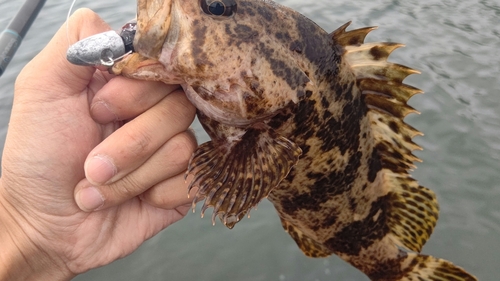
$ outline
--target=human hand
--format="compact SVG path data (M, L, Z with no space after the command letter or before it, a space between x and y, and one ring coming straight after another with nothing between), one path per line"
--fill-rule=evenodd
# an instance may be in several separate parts
M28 64L19 76L16 85L12 114L3 157L0 191L0 279L19 280L65 280L89 269L104 265L129 254L144 241L184 216L190 206L183 175L196 143L188 128L194 118L195 110L178 87L155 82L133 81L87 67L73 66L64 57L69 44L64 25L43 51ZM71 42L108 30L109 26L90 10L79 10L70 18L69 33Z

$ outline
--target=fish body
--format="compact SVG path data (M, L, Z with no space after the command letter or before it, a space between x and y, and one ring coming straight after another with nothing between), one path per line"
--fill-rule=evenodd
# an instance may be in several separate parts
M201 145L192 157L188 170L193 177L189 188L198 187L198 192L194 202L204 200L202 214L209 206L214 208L212 220L217 216L230 229L264 198L268 198L274 205L286 230L305 254L312 257L323 257L336 254L363 272L373 280L476 280L472 275L446 261L418 254L431 234L438 218L438 205L433 191L419 185L408 173L419 159L410 152L420 148L411 139L421 133L402 121L406 115L416 111L406 104L409 98L421 91L403 83L404 78L418 71L386 61L391 52L402 45L394 43L364 43L364 38L374 27L346 31L348 23L330 34L297 12L268 0L138 0L137 32L134 43L135 52L113 66L111 72L133 78L181 84L190 100L198 108L198 117L212 140Z

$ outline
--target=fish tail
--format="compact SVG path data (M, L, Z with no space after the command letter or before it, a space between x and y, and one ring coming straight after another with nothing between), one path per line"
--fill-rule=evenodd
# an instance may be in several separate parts
M390 280L399 281L470 281L478 281L475 277L468 273L463 269L446 260L436 258L431 256L418 254L419 253L407 253L407 257L401 260L402 271L405 272L402 277L394 279L386 278L388 276L376 278L371 277L373 281L386 281Z

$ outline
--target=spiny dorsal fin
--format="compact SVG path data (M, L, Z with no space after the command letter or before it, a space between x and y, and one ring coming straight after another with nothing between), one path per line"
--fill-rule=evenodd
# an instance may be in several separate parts
M411 140L421 132L406 124L403 120L409 113L419 113L407 104L408 99L423 91L403 83L404 79L408 76L419 72L405 66L388 62L389 55L403 44L386 42L382 43L363 43L365 36L375 28L371 27L349 31L345 31L348 24L333 32L333 40L344 48L344 55L345 63L351 67L368 108L368 114L376 153L381 162L382 170L379 174L379 183L391 197L387 222L391 231L392 240L398 245L409 250L419 252L430 236L436 224L438 216L438 205L434 193L428 189L419 185L408 173L415 168L414 161L421 161L411 152L421 148Z
M244 216L264 198L268 196L270 191L278 185L288 174L291 169L297 162L302 151L296 144L274 132L271 128L261 123L262 127L249 128L245 130L241 136L231 139L225 139L223 143L211 141L200 145L191 158L186 176L191 173L195 174L194 178L189 186L189 190L196 186L199 190L193 201L193 211L198 201L205 199L202 209L202 217L208 207L213 207L212 223L215 224L215 217L219 216L220 220L229 228L233 228Z

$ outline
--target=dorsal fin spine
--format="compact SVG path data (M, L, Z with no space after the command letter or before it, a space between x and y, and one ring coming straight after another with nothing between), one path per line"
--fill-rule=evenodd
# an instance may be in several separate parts
M373 78L362 78L358 80L359 86L362 91L371 92L386 96L395 98L399 101L404 102L408 101L410 98L416 94L422 93L423 91L419 89L409 85L399 83L392 81L386 81L383 84L379 79Z
M343 46L352 45L363 44L364 40L368 33L378 28L376 27L367 27L350 31L346 31L347 27L351 24L351 20L330 34L331 37L339 44Z

